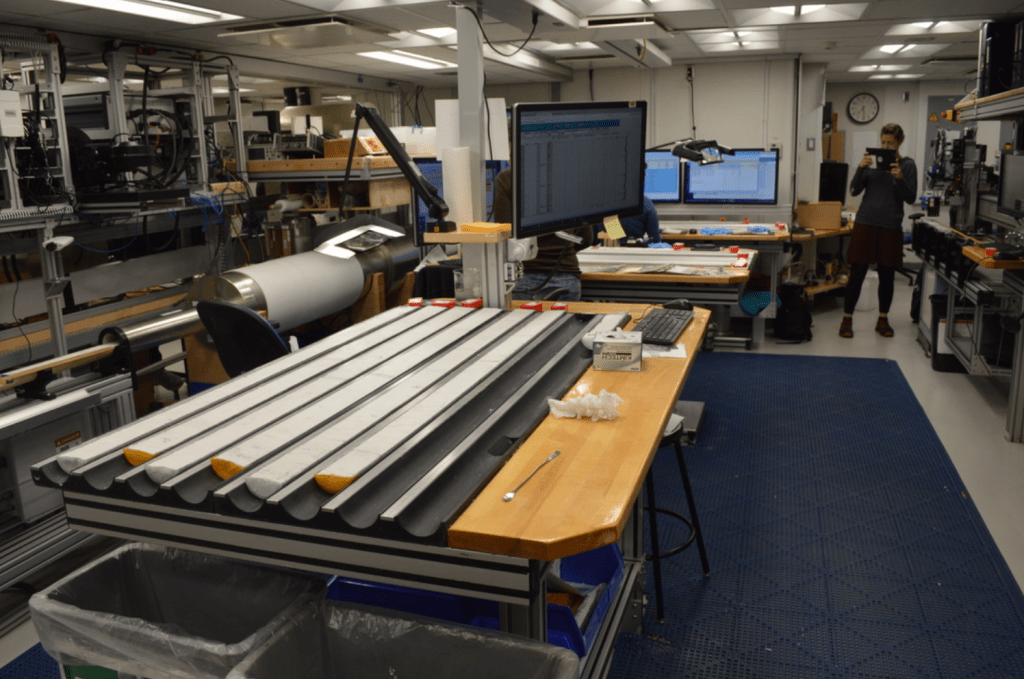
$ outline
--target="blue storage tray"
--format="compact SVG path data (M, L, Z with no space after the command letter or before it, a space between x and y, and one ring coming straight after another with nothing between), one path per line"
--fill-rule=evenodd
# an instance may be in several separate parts
M337 577L329 586L327 599L376 606L489 629L499 629L498 607L496 602L347 578ZM604 618L621 585L624 572L622 557L618 545L609 545L588 552L563 558L561 562L561 578L571 584L608 585L595 607L585 630L578 629L573 612L570 608L548 603L548 642L572 650L582 657L588 653Z

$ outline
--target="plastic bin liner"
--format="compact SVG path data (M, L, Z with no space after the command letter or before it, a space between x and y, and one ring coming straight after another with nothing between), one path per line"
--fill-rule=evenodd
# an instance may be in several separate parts
M579 657L566 649L518 636L433 620L377 608L324 600L318 607L305 607L272 639L264 643L234 669L227 679L280 679L284 678L323 679L464 679L472 677L492 679L575 679L579 672Z
M320 577L243 563L186 551L131 543L83 567L30 599L30 611L44 649L64 665L95 665L150 679L223 679L249 652L292 618L304 606L308 607L325 596L326 582Z

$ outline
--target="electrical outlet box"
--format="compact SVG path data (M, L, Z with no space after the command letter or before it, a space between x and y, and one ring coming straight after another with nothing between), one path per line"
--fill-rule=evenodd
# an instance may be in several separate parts
M24 136L24 128L22 116L20 97L18 92L9 90L0 90L0 137L7 138L20 138Z

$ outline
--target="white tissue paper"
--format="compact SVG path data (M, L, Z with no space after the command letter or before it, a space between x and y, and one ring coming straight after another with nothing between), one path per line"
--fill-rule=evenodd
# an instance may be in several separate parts
M592 394L562 401L549 398L548 402L551 414L557 418L589 418L593 421L610 420L618 418L617 406L623 402L622 398L603 389L598 395Z

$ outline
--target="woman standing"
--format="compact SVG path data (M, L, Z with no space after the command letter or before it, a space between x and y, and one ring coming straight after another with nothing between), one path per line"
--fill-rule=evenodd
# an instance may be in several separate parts
M853 338L852 317L870 264L876 264L879 279L878 294L879 314L875 329L882 337L892 337L894 332L887 319L894 292L894 278L896 269L902 266L903 248L902 222L904 211L903 204L913 204L916 200L917 172L916 165L912 159L900 156L898 149L906 136L899 125L891 123L881 129L881 148L896 150L896 162L888 169L872 167L874 160L872 154L866 152L855 173L851 183L851 195L856 196L863 192L864 197L856 215L847 260L851 265L851 272L845 295L844 314L839 331L840 337Z

